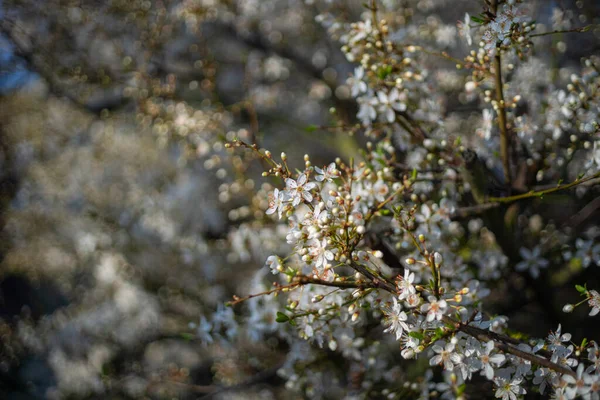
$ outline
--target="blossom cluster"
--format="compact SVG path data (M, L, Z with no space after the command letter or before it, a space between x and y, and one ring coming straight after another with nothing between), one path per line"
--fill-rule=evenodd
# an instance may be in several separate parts
M600 398L597 342L585 340L577 345L560 325L544 339L525 339L509 330L509 317L486 312L490 294L512 276L530 282L556 280L562 264L571 264L578 272L600 263L598 233L591 229L579 235L546 222L538 203L532 211L501 206L575 187L582 199L593 199L585 184L597 180L598 144L597 59L589 58L580 73L573 73L565 87L532 97L527 94L551 84L532 74L538 61L528 50L536 39L525 2L508 2L494 10L485 10L477 17L467 16L460 29L468 47L480 38L479 50L470 50L463 60L429 50L428 37L409 45L410 30L374 16L385 12L372 4L360 21L334 27L347 60L358 63L346 84L359 109L355 117L368 140L361 161L337 159L319 169L306 154L303 168L292 169L284 152L278 160L269 151L236 139L227 144L231 148L244 149L269 166L262 176L272 179L262 192L262 222L284 227L276 233L286 245L266 257L265 272L270 270L273 288L263 291L264 296L283 293L284 300L263 298L264 303L280 305L275 319L287 327L282 334L294 348L307 349L292 339L292 331L300 338L340 354L358 365L368 365L362 384L370 389L382 380L393 382L381 343L398 342L402 359L427 358L430 368L441 367L443 382L436 382L433 373L424 373L422 379L406 385L425 399L433 392L445 398L460 398L466 383L478 375L492 382L496 398L515 399L533 390L560 398ZM466 103L483 108L482 113L463 124L437 99L434 86L445 79ZM282 370L290 388L299 389L315 379L306 369L300 377L299 366L313 361L309 352L290 360ZM428 68L428 55L451 59L465 76L435 76ZM594 316L600 309L597 292L585 291ZM368 335L374 321L382 326L378 336ZM398 395L397 388L380 391L390 398ZM494 186L480 181L492 179L501 170ZM455 133L468 128L470 135ZM508 74L511 85L502 84ZM585 171L575 178L572 171ZM469 162L464 154L475 154ZM263 332L273 332L270 324Z

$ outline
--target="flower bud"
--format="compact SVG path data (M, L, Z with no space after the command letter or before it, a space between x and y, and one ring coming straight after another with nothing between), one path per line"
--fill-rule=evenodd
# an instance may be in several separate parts
M572 304L565 304L565 305L562 310L563 312L567 313L571 313L573 311L574 307Z
M434 261L436 268L439 268L441 265L443 261L443 257L442 256L439 252L435 252L434 255Z
M317 295L313 297L311 301L313 302L311 303L317 303L323 300L324 296L322 295Z

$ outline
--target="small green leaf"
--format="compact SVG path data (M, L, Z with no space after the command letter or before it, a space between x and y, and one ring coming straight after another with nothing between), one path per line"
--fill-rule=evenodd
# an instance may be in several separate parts
M483 19L477 16L470 16L471 21L479 24L483 24L486 22Z
M414 180L412 181L416 180L417 176L417 170L418 169L414 168L411 175L411 180Z
M409 336L415 338L419 340L423 340L425 337L422 332L411 331L413 332L409 332Z
M184 340L189 341L193 340L195 337L195 335L190 333L181 333L180 335Z
M287 315L281 312L277 312L276 317L276 322L280 323L284 323L289 321L291 319Z
M305 131L310 133L315 131L320 128L316 125L312 124L305 127Z
M384 79L392 72L392 66L387 66L379 69L378 73L378 77L383 80Z
M582 294L586 294L587 292L587 290L585 286L577 285L575 285L576 290L580 293Z

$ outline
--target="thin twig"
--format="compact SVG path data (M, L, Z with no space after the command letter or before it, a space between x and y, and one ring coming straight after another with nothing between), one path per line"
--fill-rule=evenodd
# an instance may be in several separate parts
M556 187L544 190L538 191L533 191L513 196L505 197L492 197L488 198L488 202L493 203L495 202L500 203L508 203L529 198L537 197L541 197L544 195L553 193L571 188L589 181L600 177L600 172L598 172L586 178L576 180L570 183L562 185L557 185Z
M555 34L568 33L577 33L586 32L595 27L597 27L600 25L591 24L584 27L576 28L568 30L556 30L549 32L534 34L528 36L531 37L538 37Z

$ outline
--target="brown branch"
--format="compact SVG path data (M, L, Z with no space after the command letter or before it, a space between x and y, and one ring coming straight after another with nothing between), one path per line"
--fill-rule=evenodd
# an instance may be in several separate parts
M288 285L283 286L279 286L274 289L262 292L249 295L241 298L237 296L232 297L234 300L226 303L226 306L232 306L248 300L254 298L282 291L290 290L300 286L300 283L293 283Z
M495 82L496 98L498 110L498 121L500 132L500 153L502 161L505 181L507 187L511 188L511 180L512 180L510 168L510 141L509 132L507 126L507 120L504 97L501 66L502 66L500 50L501 49L497 48L495 54L493 63L495 72ZM491 6L493 14L497 14L498 0L492 0Z
M309 284L316 284L324 286L341 288L342 289L375 289L379 287L371 282L342 281L327 281L320 279L304 275L295 276L293 281L302 285Z
M493 340L496 347L506 353L509 353L521 358L529 361L537 365L548 368L560 373L574 377L576 377L575 372L569 369L540 356L518 349L515 345L521 344L518 340L473 326L459 323L448 317L444 317L444 321L451 324L458 330L471 336L472 336L481 341L488 341Z
M450 216L450 220L458 220L472 217L473 216L482 214L491 209L499 207L501 203L493 202L488 203L484 203L473 206L457 208Z
M557 186L549 189L537 191L532 191L525 193L513 196L505 197L494 197L488 198L488 201L492 203L496 202L499 203L509 203L525 199L536 197L540 197L544 195L549 194L568 189L592 180L600 177L600 171L590 176L582 179L577 179L574 181L567 184Z
M568 33L579 33L586 32L595 27L596 27L600 26L600 25L591 24L584 27L576 28L568 30L556 30L548 32L529 35L529 37L538 37L555 34Z

